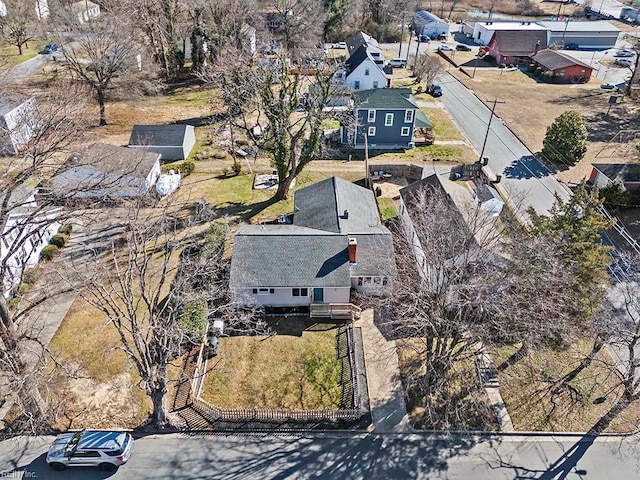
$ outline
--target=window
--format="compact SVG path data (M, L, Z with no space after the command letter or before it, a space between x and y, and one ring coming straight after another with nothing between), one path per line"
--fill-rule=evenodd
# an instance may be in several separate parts
M72 456L75 458L98 458L102 456L96 451L75 451Z
M374 90L375 89L379 88L379 82L374 80L372 84Z
M359 90L360 88L360 81L354 81L354 88L355 90Z
M409 136L410 131L410 127L402 127L401 132L401 136Z
M413 110L406 110L405 113L405 123L409 123L413 122L414 112Z
M374 137L376 133L376 127L369 127L368 130L368 134L366 134L370 137Z
M363 277L358 277L358 281L357 282L358 286L362 286L363 284Z
M267 288L260 288L257 293L259 294L257 295L267 295L272 294L274 293L274 289L272 287L271 289Z
M376 110L368 110L368 116L367 118L368 122L375 122L376 116Z
M371 285L372 281L372 277L364 277L364 285Z
M293 288L292 291L292 296L295 297L299 297L300 295L300 289L298 288Z
M374 277L373 280L374 285L380 285L381 283L382 278L380 277Z
M365 69L365 76L369 76L370 74L370 69L366 68L368 69Z
M382 277L382 284L386 286L388 283L388 278L386 277Z
M394 114L392 113L387 113L385 116L385 126L392 126L393 124L394 118Z
M308 289L306 288L293 288L292 291L292 296L297 297L307 297L308 295Z

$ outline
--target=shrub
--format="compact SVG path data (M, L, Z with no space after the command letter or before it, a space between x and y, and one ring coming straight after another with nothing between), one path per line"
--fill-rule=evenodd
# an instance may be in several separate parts
M69 223L63 225L58 229L58 233L67 235L67 236L71 234L73 230L73 225Z
M553 82L554 74L552 71L547 71L542 74L542 78L543 82L547 83L551 83Z
M527 70L528 73L531 73L535 72L536 68L536 65L532 63L528 65Z
M195 162L190 160L185 160L180 166L180 172L184 175L186 176L190 174L194 171L196 167Z
M488 62L489 63L495 63L496 60L494 56L487 54L485 55L484 56L484 61Z
M51 246L52 245L57 246L55 247L60 248L64 247L68 240L68 236L67 235L58 233L58 234L53 235L49 242Z
M26 284L33 284L37 281L41 274L41 270L36 268L29 268L24 271L22 281Z
M240 175L242 171L242 167L240 163L236 161L232 164L231 169L236 176Z
M421 85L419 86L418 86L416 90L416 94L418 94L422 93L423 89Z
M161 169L162 173L167 173L171 170L173 170L179 172L180 170L180 166L181 166L180 162L172 162L174 163L169 163L162 166Z
M534 72L534 76L536 77L540 77L541 76L543 71L541 67L537 67Z
M208 327L208 307L206 301L201 300L191 302L186 305L178 319L178 325L182 333L187 337L188 341L194 344L200 343Z
M608 184L599 190L599 197L604 200L604 204L606 207L614 210L621 207L627 207L630 202L630 195L624 185L619 179L615 181L606 183Z
M57 246L52 244L43 248L41 252L41 258L45 260L49 260L53 259L54 256L56 256L59 250Z

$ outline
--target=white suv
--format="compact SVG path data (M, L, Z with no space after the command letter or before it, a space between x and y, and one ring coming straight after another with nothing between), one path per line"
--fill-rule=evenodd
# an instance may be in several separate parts
M133 439L130 433L119 431L83 430L85 431L66 433L58 436L53 443L46 457L46 461L52 469L60 471L72 466L96 466L105 471L113 471L128 461L131 455L133 447Z

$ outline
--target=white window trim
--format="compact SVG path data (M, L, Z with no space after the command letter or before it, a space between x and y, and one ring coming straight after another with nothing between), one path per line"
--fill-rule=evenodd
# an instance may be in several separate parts
M368 110L367 119L368 122L375 122L376 118L376 110Z
M414 111L412 110L406 110L405 115L405 123L409 123L413 122L414 116Z
M365 77L366 76L369 76L370 74L370 69L368 68L366 68L364 72Z
M368 137L374 137L376 133L376 127L369 127L367 133Z
M373 81L372 84L373 89L375 89L379 88L379 82L377 81Z
M394 116L394 114L392 113L388 113L386 114L385 115L385 126L393 126Z
M258 292L257 295L270 295L270 289L268 288L258 288Z
M409 136L410 132L410 127L402 127L401 132L401 136Z

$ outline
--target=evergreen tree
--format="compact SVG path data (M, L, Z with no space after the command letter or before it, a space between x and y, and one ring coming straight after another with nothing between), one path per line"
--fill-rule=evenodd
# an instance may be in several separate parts
M583 158L587 150L587 136L588 134L584 118L581 114L575 111L566 111L554 120L554 121L547 129L546 135L543 141L543 147L542 152L545 157L554 162L560 164L575 164Z

